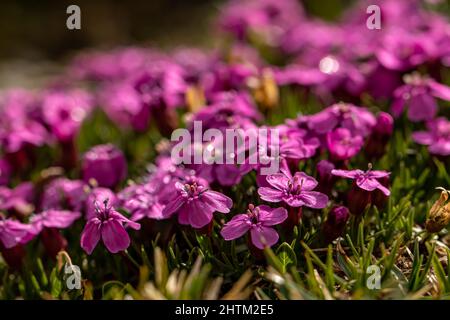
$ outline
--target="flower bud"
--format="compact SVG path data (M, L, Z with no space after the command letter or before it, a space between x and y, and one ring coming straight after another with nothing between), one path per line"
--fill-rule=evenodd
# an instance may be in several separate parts
M378 115L376 124L372 130L372 133L369 138L365 150L366 154L369 159L378 159L380 158L385 154L386 146L392 134L394 127L394 121L391 115L381 111Z
M430 210L428 218L426 222L426 230L429 232L438 232L447 226L450 222L450 202L447 202L449 195L447 190L442 190L441 194L439 198L433 205Z
M57 256L58 252L64 250L67 246L67 241L57 228L44 228L41 233L41 239L45 249L45 251L48 256L53 258Z
M371 203L371 192L360 188L354 182L353 186L348 195L347 201L348 203L347 204L351 214L358 216L362 215L367 206Z
M378 189L377 189L372 192L371 198L372 204L379 208L380 208L384 207L387 201L388 197L383 192ZM378 180L384 187L389 188L389 177L381 177L383 178L378 178Z
M318 180L319 184L318 183L317 191L330 195L335 182L337 178L336 176L332 175L331 170L335 169L335 165L331 162L326 160L321 160L317 165Z
M121 181L125 179L127 172L127 166L125 158L122 152L112 144L96 145L88 151L84 156L82 165L83 177L84 182L89 182L92 178L97 182L98 186L109 188L115 188Z
M286 206L287 212L288 212L288 216L286 220L282 223L282 229L287 233L291 233L295 226L297 226L300 222L302 218L303 214L303 212L302 207L294 207Z
M3 258L10 268L14 270L20 270L23 264L23 262L25 255L25 250L23 245L19 244L11 248L5 248L5 247L2 243L2 241L0 241L0 251L2 255Z
M394 121L391 115L385 112L380 112L377 117L377 122L374 128L373 127L373 132L381 136L391 136L394 129Z
M326 220L322 227L322 232L326 243L330 243L337 238L342 235L346 224L349 218L349 211L347 207L343 206L334 206L330 211Z

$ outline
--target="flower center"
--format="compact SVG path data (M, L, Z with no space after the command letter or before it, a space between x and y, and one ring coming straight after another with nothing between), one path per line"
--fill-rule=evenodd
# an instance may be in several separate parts
M197 182L194 182L190 183L186 183L184 186L185 191L188 197L191 198L195 198L199 196L204 191L204 186L197 184Z
M288 182L288 193L293 195L297 195L301 194L302 188L303 182L304 184L304 180L303 178L299 179L296 175L292 180Z
M259 208L254 206L253 204L249 204L247 212L248 217L250 218L250 222L255 225L258 223L259 213L260 212Z

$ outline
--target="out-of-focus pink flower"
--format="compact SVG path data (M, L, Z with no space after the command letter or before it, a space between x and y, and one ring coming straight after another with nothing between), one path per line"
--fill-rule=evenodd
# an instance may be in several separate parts
M128 211L131 215L131 221L138 221L144 218L157 219L157 220L165 218L163 217L162 212L165 206L159 201L158 196L155 191L155 187L151 184L136 184L128 187L121 191L118 196L121 202L121 207Z
M44 126L39 121L37 113L39 114L35 95L27 91L13 89L0 94L0 144L3 150L7 153L15 153L27 146L41 146L48 142L48 133Z
M44 93L42 99L42 109L44 121L51 129L51 131L59 141L65 142L72 141L80 128L82 122L87 116L93 107L92 99L88 93L82 90L77 90L60 91L52 91Z
M434 60L438 57L439 53L438 47L434 40L426 34L416 34L397 27L390 29L381 42L381 46L376 52L376 56L379 62L387 69L401 71L406 71L423 63Z
M111 81L120 80L137 72L139 72L148 65L157 60L164 60L164 55L154 50L134 47L125 47L106 52L97 51L84 53L76 57L69 68L69 76L76 79L99 81Z
M120 150L112 144L96 145L86 152L83 158L82 168L83 174L83 180L88 183L90 179L94 179L100 187L112 188L116 187L120 182L124 180L127 174L127 164L124 156L121 150Z
M36 234L40 233L44 228L52 228L63 229L67 228L72 225L75 221L81 217L81 213L72 211L62 210L56 210L50 209L34 215L31 217L30 222Z
M24 182L12 189L6 187L0 186L0 210L12 210L16 209L20 211L21 208L27 206L33 202L34 191L34 187L32 183L28 182Z
M297 130L289 130L281 138L280 155L287 159L294 159L298 160L311 158L315 155L317 150L320 146L320 142L318 138L314 137L309 137L307 131L299 129Z
M363 107L359 107L349 104L340 103L331 106L320 112L308 117L308 125L311 130L313 130L319 134L325 134L337 127L347 128L353 135L360 135L364 137L370 134L371 130L376 124L376 118L372 113Z
M364 142L363 138L358 135L353 135L348 129L344 128L337 128L327 134L327 146L330 153L332 159L339 160L346 160L350 159L359 153Z
M156 62L140 73L133 82L135 90L136 90L144 104L149 107L164 107L171 108L180 107L184 102L184 94L187 87L184 78L183 69L177 64L167 61L159 61L161 62Z
M42 210L55 209L62 210L82 211L88 193L87 190L87 186L82 180L70 180L66 178L57 178L51 182L45 187L40 206Z
M114 83L105 85L100 91L99 97L100 103L108 117L110 117L119 127L131 127L138 131L145 131L148 127L150 119L150 108L144 104L139 94L131 84L130 81L124 81L124 83Z
M6 249L11 248L19 244L24 244L30 240L30 234L34 232L31 225L24 224L16 220L10 219L4 219L0 215L0 241Z
M430 78L423 78L416 74L405 76L405 85L397 89L394 93L395 99L391 107L393 115L399 117L407 106L407 115L410 120L415 122L431 120L435 117L438 111L438 106L435 98L439 98L446 101L450 101L450 87L438 83Z
M66 249L68 243L65 237L61 233L59 229L65 229L71 226L75 221L81 217L81 212L76 212L64 210L55 210L51 209L42 212L31 217L30 222L33 230L31 234L37 235L39 234L47 254L51 257L55 257L59 251Z
M236 215L227 223L223 227L221 231L222 237L227 241L239 238L249 231L252 242L257 248L262 250L267 246L272 247L278 240L279 236L273 226L281 223L286 220L288 216L286 208L272 208L266 205L261 205L256 207L250 204L246 213Z
M219 19L219 24L221 28L234 35L239 39L242 40L252 32L257 33L266 40L269 44L274 45L280 40L276 39L283 33L282 31L287 29L302 19L303 14L303 10L297 1L289 0L272 1L270 0L256 0L236 1L231 1L226 7L225 6Z
M427 131L421 131L413 133L412 137L415 142L423 145L427 145L429 152L436 155L445 156L450 156L450 121L443 117L440 117L428 122L427 123Z

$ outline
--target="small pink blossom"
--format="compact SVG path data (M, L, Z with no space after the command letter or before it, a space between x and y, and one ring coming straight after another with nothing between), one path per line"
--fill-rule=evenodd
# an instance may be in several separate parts
M281 223L288 218L287 210L284 208L272 208L266 205L262 205L255 207L251 204L246 213L234 216L221 230L221 234L225 240L232 240L241 237L250 230L251 241L257 248L262 249L266 246L273 246L278 241L279 236L275 229L271 227Z
M293 176L287 170L282 170L282 173L267 176L266 179L270 186L271 187L261 187L257 190L261 198L262 199L269 202L279 202L283 201L292 207L300 207L304 206L312 208L319 209L326 207L329 198L326 195L316 191L311 191L317 187L318 183L314 178L309 176L302 172L298 172Z
M336 169L332 170L332 174L336 176L352 179L356 180L356 185L360 188L367 191L373 191L377 189L383 192L387 196L391 195L389 189L384 186L378 179L390 176L390 172L374 170L371 170L371 165L369 165L369 169L365 172L359 169L353 170L338 170Z

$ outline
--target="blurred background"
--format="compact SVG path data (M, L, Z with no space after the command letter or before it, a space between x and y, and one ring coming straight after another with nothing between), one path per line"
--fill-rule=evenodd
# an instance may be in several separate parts
M185 45L205 46L209 47L214 46L214 35L215 29L212 21L219 11L219 6L226 0L58 0L43 0L39 1L19 0L2 0L0 4L0 88L18 86L33 87L39 80L57 72L58 66L65 62L81 49L92 48L106 49L122 45L134 45L155 46L163 48ZM300 0L309 14L319 16L328 20L337 19L343 9L356 1L349 0ZM81 7L81 30L67 30L66 25L66 9L71 3Z

